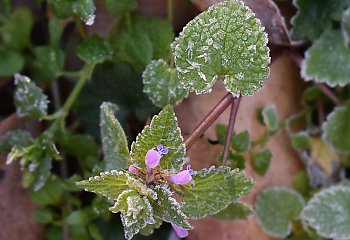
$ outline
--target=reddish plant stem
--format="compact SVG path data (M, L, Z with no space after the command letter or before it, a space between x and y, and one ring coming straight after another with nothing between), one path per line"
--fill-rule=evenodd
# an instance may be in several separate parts
M229 152L232 140L232 138L234 131L234 127L238 109L241 100L241 96L237 97L239 98L235 98L231 104L231 111L229 121L226 138L223 155L222 165L224 165L226 164L226 160Z
M338 105L342 102L339 99L325 84L321 83L316 83L316 86L320 88L325 95L330 98L335 105Z
M187 151L213 123L226 109L232 103L235 98L231 93L227 93L213 108L210 112L199 124L195 129L191 135L185 140L185 144Z

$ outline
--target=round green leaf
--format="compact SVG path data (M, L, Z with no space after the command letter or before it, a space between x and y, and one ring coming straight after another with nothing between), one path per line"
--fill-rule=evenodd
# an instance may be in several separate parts
M332 113L328 115L326 123L323 126L323 139L329 144L336 149L343 152L350 152L350 127L349 123L350 119L350 107L346 106L336 107Z
M226 1L209 8L207 11L199 15L186 26L172 45L174 53L176 67L183 82L188 90L193 91L199 94L209 92L216 80L223 79L226 85L228 91L236 95L251 95L262 87L268 75L269 53L267 36L261 23L254 17L254 13L239 0Z
M350 49L346 48L344 42L341 31L337 30L328 30L317 40L313 44L307 51L305 54L305 59L302 63L301 68L301 74L303 78L307 81L313 81L325 83L331 87L340 86L344 86L350 83L349 73L350 71Z
M7 76L11 76L16 73L21 71L24 65L24 58L17 52L9 50L0 49L0 77Z
M96 35L93 35L93 36L84 41L77 49L77 53L80 58L86 62L91 63L100 63L110 59L112 56L112 51L108 43L102 38Z
M314 195L314 196L307 204L302 213L301 217L312 227L316 230L318 234L324 237L335 239L350 239L350 200L350 188L342 186L333 186Z
M150 99L155 105L160 107L164 107L169 104L174 106L184 98L188 93L180 81L176 70L169 67L167 63L162 59L158 60L154 60L148 65L143 73L143 79L144 87L143 91L147 94Z
M291 221L298 218L304 206L304 201L302 197L296 192L290 189L282 187L272 187L263 191L258 197L255 204L256 215L258 222L265 231L270 235L274 237L281 238L287 237L291 231Z

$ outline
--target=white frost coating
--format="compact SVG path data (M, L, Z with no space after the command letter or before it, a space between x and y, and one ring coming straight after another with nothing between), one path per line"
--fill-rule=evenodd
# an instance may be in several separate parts
M95 15L91 14L93 15L89 15L87 20L85 22L86 25L90 26L94 24L95 19Z

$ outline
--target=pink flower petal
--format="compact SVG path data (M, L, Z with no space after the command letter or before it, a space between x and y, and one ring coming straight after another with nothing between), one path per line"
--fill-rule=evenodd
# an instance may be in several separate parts
M145 163L147 167L147 168L152 169L158 166L160 162L161 157L162 157L156 150L152 149L148 151L145 158Z
M191 177L190 171L186 170L183 170L176 174L171 174L169 177L169 181L175 184L177 184L182 185L187 183L191 181L192 179L192 175Z
M129 166L128 170L133 173L137 173L136 174L138 173L138 169L137 169L135 164L133 164Z
M184 238L188 236L188 231L174 224L171 224L173 228L177 234L180 238Z

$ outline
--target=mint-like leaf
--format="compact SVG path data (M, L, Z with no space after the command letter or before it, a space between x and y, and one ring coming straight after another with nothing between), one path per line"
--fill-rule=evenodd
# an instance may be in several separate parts
M112 55L112 50L106 40L96 35L93 35L93 36L85 40L77 49L77 53L80 58L86 62L91 63L100 63L108 60L111 59Z
M301 68L301 74L303 78L307 81L313 81L325 83L331 87L340 86L344 86L350 83L348 75L350 68L350 49L346 48L344 42L341 31L337 30L327 30L321 37L315 41L311 47L306 51L305 55L305 59L302 63Z
M251 95L258 90L262 88L269 72L268 66L269 62L269 50L267 46L267 34L263 32L264 28L259 21L254 17L254 13L239 0L234 0L216 4L187 24L186 26L172 45L173 49L176 67L183 82L188 90L193 91L199 94L209 92L214 83L219 79L224 80L227 90L236 95Z
M317 1L309 0L294 0L293 3L296 6L298 10L297 14L292 18L293 29L292 30L292 37L299 39L306 38L310 40L314 40L325 30L331 26L333 20L340 20L343 9L349 4L349 0L338 0L334 1L322 0Z
M145 157L147 152L151 149L155 149L160 143L164 146L169 148L168 154L164 155L160 161L160 165L163 169L176 170L180 170L184 164L185 148L181 134L181 132L177 124L177 119L171 107L167 106L157 115L152 118L150 125L145 127L141 133L137 137L136 142L133 142L131 148L131 153L132 161L140 167L146 167L145 162Z
M350 128L349 124L350 118L350 106L341 106L339 107L335 108L333 112L328 115L327 120L323 126L323 134L322 136L325 141L326 142L336 149L343 152L350 153Z
M154 214L161 219L165 221L176 225L184 229L188 230L192 228L190 224L189 224L187 220L187 216L181 211L181 207L179 203L171 196L172 194L170 190L160 187L153 190L157 193L157 200L155 200L152 204L154 210Z
M24 148L29 146L33 144L34 140L29 132L24 130L18 129L16 130L7 132L7 133L0 137L0 151L9 152L10 152L12 147L20 148Z
M235 203L228 205L228 207L212 216L213 217L220 220L229 220L246 219L253 211L252 207L245 203L237 202Z
M260 175L262 176L265 175L266 171L267 171L271 161L272 156L272 152L268 149L267 148L263 148L256 152L251 155L252 161L252 166L255 171Z
M147 197L143 197L139 195L137 191L131 190L126 190L121 193L116 202L114 206L110 208L110 211L115 212L113 213L121 212L121 218L124 228L125 238L129 240L130 239L148 224L154 224L155 222L153 215L153 210L149 201Z
M84 180L76 183L79 187L83 188L87 191L93 192L97 194L100 194L110 199L117 199L121 193L125 190L130 189L126 182L131 176L127 172L121 171L112 170L111 172L103 172L98 176L91 177L87 180Z
M292 221L298 219L304 206L304 201L300 194L290 189L282 187L271 187L261 192L257 199L255 203L255 207L256 215L258 222L267 233L272 236L278 238L282 238L286 237L290 234L292 225L291 224Z
M279 124L276 107L275 105L270 105L262 108L261 113L263 122L267 129L271 131L276 131L278 128Z
M103 146L104 160L106 164L106 170L117 170L125 168L130 164L130 157L127 140L124 132L118 120L116 119L115 114L118 110L117 106L111 103L104 102L101 106L100 122L102 146Z
M188 93L179 79L176 69L170 68L168 64L162 59L153 61L148 65L143 73L143 78L144 88L143 90L154 104L159 107L164 107L167 105L175 106L177 103L181 102Z
M327 189L321 191L313 196L311 200L307 204L304 209L301 216L303 220L307 222L310 226L314 228L320 236L333 239L350 239L350 201L349 203L350 195L350 188L342 186L334 186Z
M213 165L211 168L202 170L193 176L193 184L184 185L181 193L179 193L182 197L182 211L189 217L198 219L208 215L213 215L224 209L230 204L237 201L240 197L249 193L253 185L253 181L249 178L245 176L245 174L238 169L231 170L229 167L223 167L215 168Z
M14 97L18 116L27 116L35 118L40 118L47 114L48 103L47 96L43 94L42 90L38 87L27 77L23 75L17 74L16 73L15 78L16 91Z

